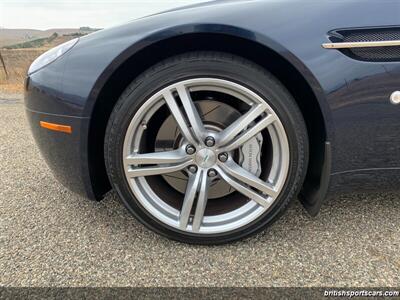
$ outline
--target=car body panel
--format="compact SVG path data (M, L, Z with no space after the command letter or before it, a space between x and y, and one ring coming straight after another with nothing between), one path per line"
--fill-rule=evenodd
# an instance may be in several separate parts
M78 146L72 144L70 148L78 147L84 153L76 164L76 172L82 173L82 168L90 168L83 161L87 155L89 123L98 96L106 82L126 59L156 42L181 35L197 33L211 33L235 36L256 42L276 52L296 68L303 76L315 94L324 117L327 142L331 144L330 193L347 190L350 185L352 190L396 188L392 179L386 182L375 180L385 174L399 178L400 172L400 108L389 103L390 93L400 89L400 62L366 62L354 60L335 50L323 49L321 45L329 41L327 33L335 29L400 26L400 2L395 0L303 1L217 1L188 7L154 15L83 37L74 48L60 59L30 76L27 97L27 107L32 110L51 114L54 120L60 115L83 120ZM85 189L92 190L90 183L91 177ZM360 184L352 184L352 178ZM70 151L67 145L63 151ZM360 175L364 180L357 180Z
M89 174L88 158L86 148L85 138L81 136L83 129L90 120L87 118L81 118L57 115L38 112L27 109L27 115L31 130L42 155L52 170L56 178L71 190L76 193L87 197L90 199L95 199L97 195L94 194L91 178ZM70 134L43 129L40 125L40 121L67 125L73 127L72 134Z

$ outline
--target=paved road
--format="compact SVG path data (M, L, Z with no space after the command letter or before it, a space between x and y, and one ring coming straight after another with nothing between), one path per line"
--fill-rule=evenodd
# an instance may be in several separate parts
M68 191L56 181L41 158L30 134L25 119L23 106L18 96L9 101L3 95L0 107L0 285L25 286L232 286L240 285L257 286L400 286L400 195L391 194L355 195L333 199L323 207L321 214L315 219L310 219L299 203L294 203L285 216L268 230L246 241L220 247L189 246L164 239L146 229L132 218L112 192L100 203L90 202Z

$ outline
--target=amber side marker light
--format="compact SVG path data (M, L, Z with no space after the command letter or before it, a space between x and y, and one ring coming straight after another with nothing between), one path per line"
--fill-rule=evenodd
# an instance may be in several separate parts
M41 121L40 122L40 126L42 127L50 130L62 132L70 134L72 133L72 127L70 126L63 125L52 123Z

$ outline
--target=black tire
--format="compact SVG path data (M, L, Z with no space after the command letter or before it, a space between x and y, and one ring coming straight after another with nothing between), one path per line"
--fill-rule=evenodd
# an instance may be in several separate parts
M177 241L196 244L222 244L247 237L263 229L283 214L291 200L297 196L303 183L307 169L309 150L307 131L303 117L293 97L281 83L265 69L241 57L219 52L191 52L167 59L150 68L131 83L123 93L114 108L108 123L105 139L105 160L109 178L113 187L131 213L148 228L162 235ZM162 223L150 215L135 198L125 177L122 159L122 152L125 133L133 116L150 95L164 87L179 80L200 77L204 76L226 79L242 84L262 96L278 115L286 131L289 143L290 155L290 164L288 176L282 191L270 209L253 222L241 228L227 233L208 235L198 235L180 231Z

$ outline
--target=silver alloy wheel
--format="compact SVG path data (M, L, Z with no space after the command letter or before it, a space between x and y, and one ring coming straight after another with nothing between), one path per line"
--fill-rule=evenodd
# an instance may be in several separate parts
M228 232L244 226L255 220L268 210L280 194L287 178L289 166L289 147L286 132L279 118L272 108L258 95L242 85L226 80L211 78L198 78L178 82L163 89L152 96L139 109L132 119L125 136L123 150L125 175L133 194L145 209L154 217L163 223L184 232L200 234L210 234ZM192 93L200 91L221 93L229 95L248 105L248 111L220 132L211 131L204 125L192 98ZM141 153L140 145L149 120L164 104L168 107L178 126L184 142L175 150L149 153ZM264 181L242 167L233 159L231 153L263 131L267 132L271 141L271 159L269 171ZM148 176L161 175L191 168L192 172L188 171L188 181L181 209L176 209L167 203L153 190L148 181ZM213 215L205 215L210 184L217 176L250 200L240 207L225 213ZM197 148L194 154L188 154L186 150L189 144ZM228 154L228 159L219 159L220 154ZM210 142L210 138L214 140L214 145Z

